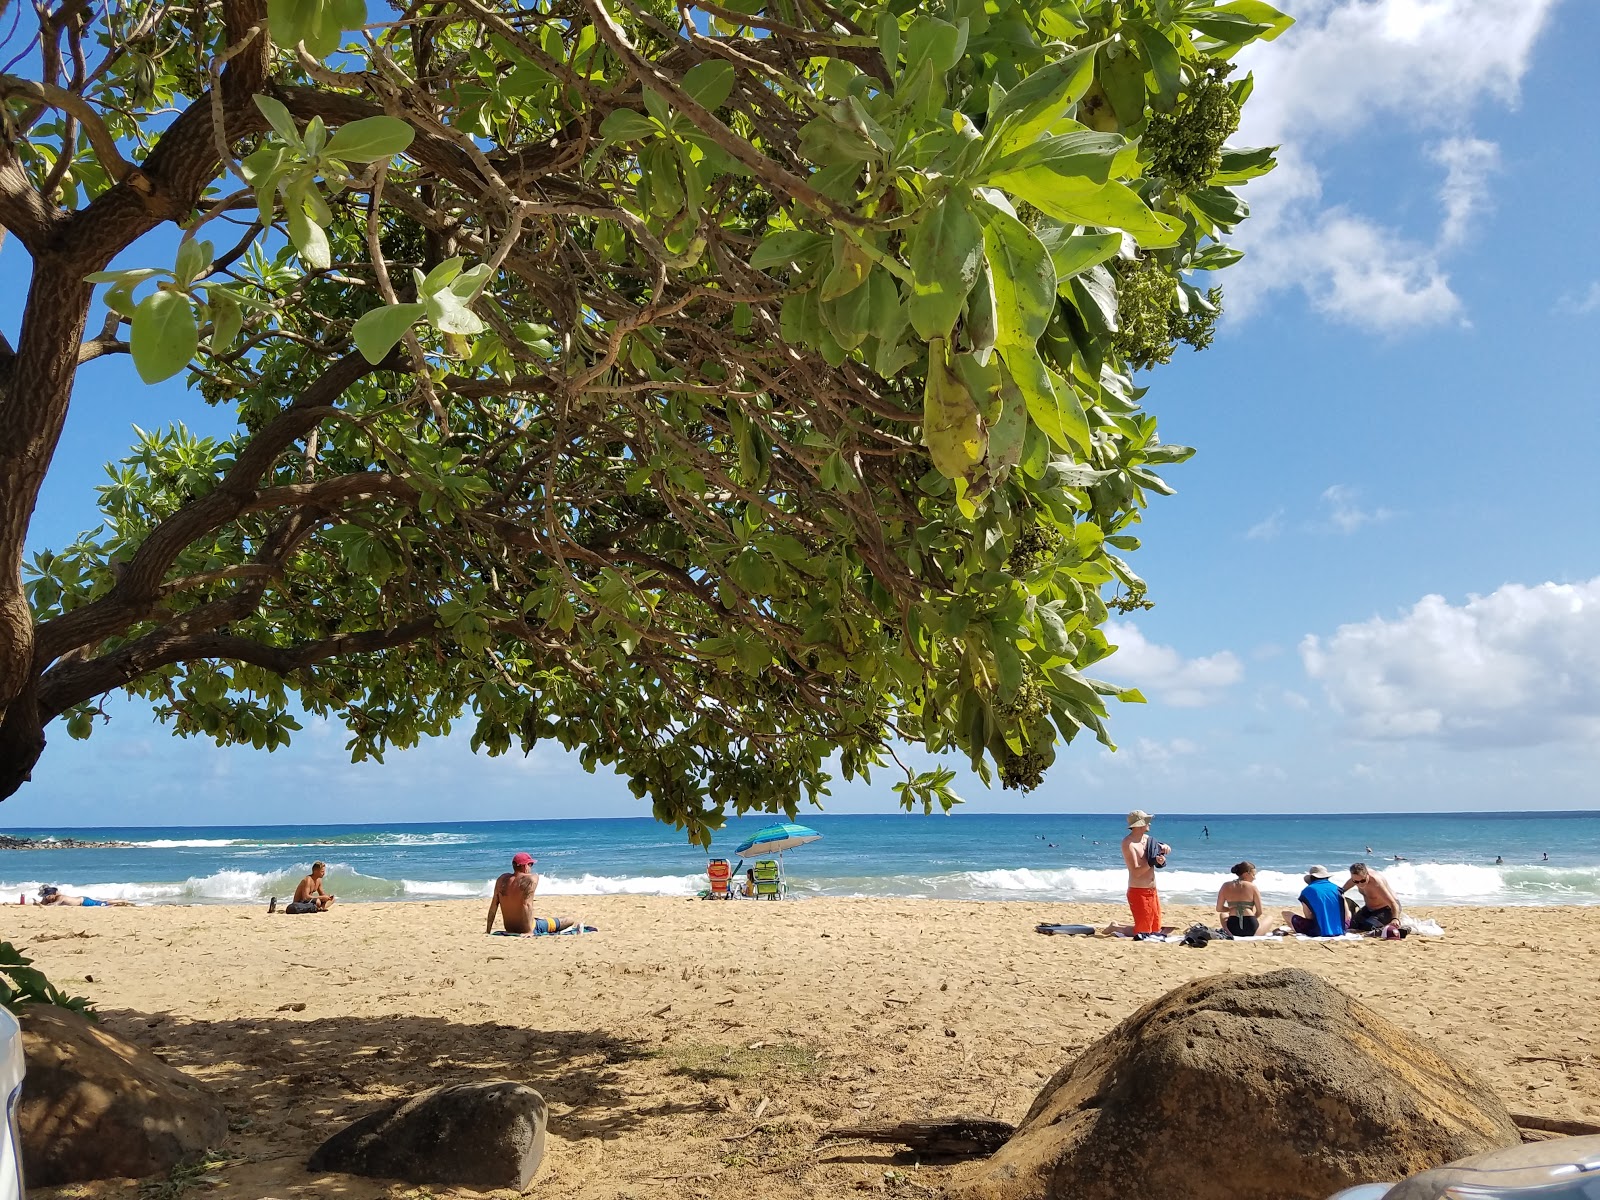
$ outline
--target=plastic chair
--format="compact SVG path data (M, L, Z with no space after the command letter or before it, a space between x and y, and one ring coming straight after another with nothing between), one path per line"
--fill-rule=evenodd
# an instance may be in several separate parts
M786 889L782 879L779 865L776 860L766 859L757 861L754 866L757 899L778 900L784 897Z
M730 884L731 870L728 860L724 858L713 858L708 861L707 875L709 884L710 898L726 900L731 898Z

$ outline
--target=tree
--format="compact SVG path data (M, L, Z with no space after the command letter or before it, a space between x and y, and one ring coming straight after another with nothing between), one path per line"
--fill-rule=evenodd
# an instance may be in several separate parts
M1138 695L1092 678L1109 605L1142 605L1145 587L1124 561L1148 493L1170 491L1154 470L1191 452L1161 443L1130 375L1209 341L1221 294L1199 282L1240 256L1220 240L1247 214L1233 187L1272 168L1271 150L1226 148L1252 81L1228 78L1234 53L1289 23L1259 0L948 0L926 13L911 0L545 0L436 0L372 21L363 0L219 0L103 6L41 2L28 76L0 76L8 141L0 153L0 220L34 264L21 328L0 369L0 797L25 782L53 721L87 737L107 692L146 696L178 733L272 748L288 742L299 709L342 719L358 760L468 721L490 754L552 738L624 773L660 816L705 839L727 809L788 809L824 790L830 757L848 777L889 761L897 741L962 752L1009 787L1034 787L1062 742L1086 730L1106 743L1106 700ZM23 564L26 529L83 362L124 352L147 382L185 374L204 402L237 410L237 433L214 441L177 426L143 435L101 490L102 526ZM950 771L904 771L904 804L951 804ZM99 284L105 323L85 337Z

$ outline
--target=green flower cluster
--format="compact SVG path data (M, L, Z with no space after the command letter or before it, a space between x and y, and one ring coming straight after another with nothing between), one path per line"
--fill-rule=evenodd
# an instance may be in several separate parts
M1169 362L1177 342L1184 342L1199 351L1212 342L1215 324L1221 313L1221 288L1213 288L1206 293L1204 307L1192 301L1188 306L1180 305L1179 280L1165 272L1150 255L1132 259L1117 259L1112 266L1118 278L1118 328L1112 335L1113 346L1131 369L1138 370ZM1191 288L1189 295L1196 298L1200 294Z
M1201 188L1219 168L1222 147L1239 127L1240 110L1223 78L1231 68L1231 64L1212 65L1192 86L1172 114L1154 114L1141 142L1151 153L1153 171L1178 190L1186 192Z
M998 761L1000 779L1004 788L1030 792L1042 782L1044 773L1055 759L1051 736L1047 732L1050 710L1049 698L1036 676L1030 673L1008 699L997 704L995 710L997 715L1024 731L1029 741L1020 753L1008 746Z
M1055 557L1063 541L1063 536L1055 527L1032 520L1028 520L1013 541L1007 564L1007 571L1015 577L1024 577Z

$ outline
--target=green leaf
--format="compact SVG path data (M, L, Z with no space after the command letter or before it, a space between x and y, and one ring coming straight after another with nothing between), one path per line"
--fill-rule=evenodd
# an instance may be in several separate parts
M324 156L344 161L367 162L388 159L406 150L414 140L415 130L407 122L391 116L374 116L347 123L335 132L322 151Z
M1029 415L1037 426L1061 449L1087 455L1092 446L1087 417L1075 392L1067 381L1055 382L1035 347L1003 346L1000 351L1012 378L1024 397Z
M750 267L760 270L795 263L808 263L814 260L821 249L829 244L829 239L821 234L800 230L785 230L767 234L750 257Z
M1041 168L1069 183L1098 187L1108 183L1116 156L1128 143L1120 135L1083 130L1040 139L994 163L987 173L987 178L997 186L1005 188L1004 180L1014 173Z
M925 393L922 443L928 450L936 468L948 479L964 478L984 456L986 445L976 402L961 374L946 358L946 341L936 338L929 342L929 363Z
M253 99L256 106L266 118L276 133L293 147L299 147L302 143L299 128L285 105L273 97L256 94ZM288 7L292 4L300 8L314 7L316 0L272 0L271 8ZM283 44L291 46L301 39L297 37L292 41L287 41Z
M609 140L616 142L642 140L663 132L661 125L650 117L629 109L615 109L606 116L600 127L601 134Z
M722 106L731 92L735 81L735 72L732 64L724 60L707 60L696 64L685 73L681 82L682 89L709 111Z
M471 336L482 332L486 327L483 321L468 308L465 300L449 289L443 289L424 299L425 310L430 324L441 333Z
M209 347L213 354L226 351L238 337L243 325L243 310L236 300L225 290L216 287L207 294L212 326Z
M1082 98L1093 80L1096 45L1078 50L1035 71L1013 89L990 115L990 126L997 127L1007 116L1012 119L1000 138L1001 153L1009 153L1032 143Z
M1098 73L1101 84L1123 130L1130 130L1142 122L1145 115L1146 95L1144 85L1144 65L1135 52L1133 44L1123 41L1113 41L1102 48L1098 57Z
M198 347L198 327L191 301L187 295L168 290L158 290L140 303L134 313L130 338L131 355L140 377L148 384L160 382L179 373L191 362Z
M923 341L948 338L965 304L966 297L976 279L983 251L983 229L960 195L952 193L940 199L912 231L905 248L914 279L909 305L910 322Z
M986 213L983 228L984 244L992 282L997 322L997 344L1033 348L1044 331L1056 306L1056 274L1050 255L1042 242L1018 218L990 205L985 205Z
M1049 251L1060 286L1073 277L1115 256L1121 246L1123 238L1120 233L1072 234L1069 227L1053 223L1039 231L1041 240Z
M331 254L329 242L324 229L311 218L302 204L289 204L286 211L290 239L308 266L314 269L325 270L331 266Z
M1145 22L1130 22L1131 27L1151 66L1151 71L1157 83L1156 106L1160 111L1170 111L1175 105L1182 85L1180 57L1177 49L1160 30Z
M369 363L376 365L385 359L406 333L425 312L425 306L420 303L406 303L369 310L356 321L352 333L357 348Z
M211 242L191 239L180 242L177 254L174 275L176 281L180 287L188 288L209 266L214 257L214 247Z
M872 267L872 261L865 250L842 232L834 234L833 253L833 266L823 283L820 298L824 301L836 299L859 288L866 280Z
M424 276L414 270L417 281L418 296L423 298L432 296L451 285L461 273L466 260L463 256L455 256L439 263Z
M1162 247L1176 244L1184 233L1184 224L1176 218L1152 211L1135 192L1116 180L1085 192L1065 185L1066 181L1042 167L1036 166L1022 171L1008 172L990 180L994 185L1039 209L1047 215L1067 223L1123 230L1133 235L1142 247Z

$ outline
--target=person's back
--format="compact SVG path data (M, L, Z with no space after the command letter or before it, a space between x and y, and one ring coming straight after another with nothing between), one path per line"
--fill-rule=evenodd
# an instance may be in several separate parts
M1298 897L1309 913L1316 927L1315 936L1329 937L1342 935L1345 931L1344 909L1342 895L1338 887L1328 878L1317 878L1309 881Z
M507 932L518 933L529 933L532 928L532 899L536 892L539 876L532 873L504 873L497 882L496 891L503 925Z

